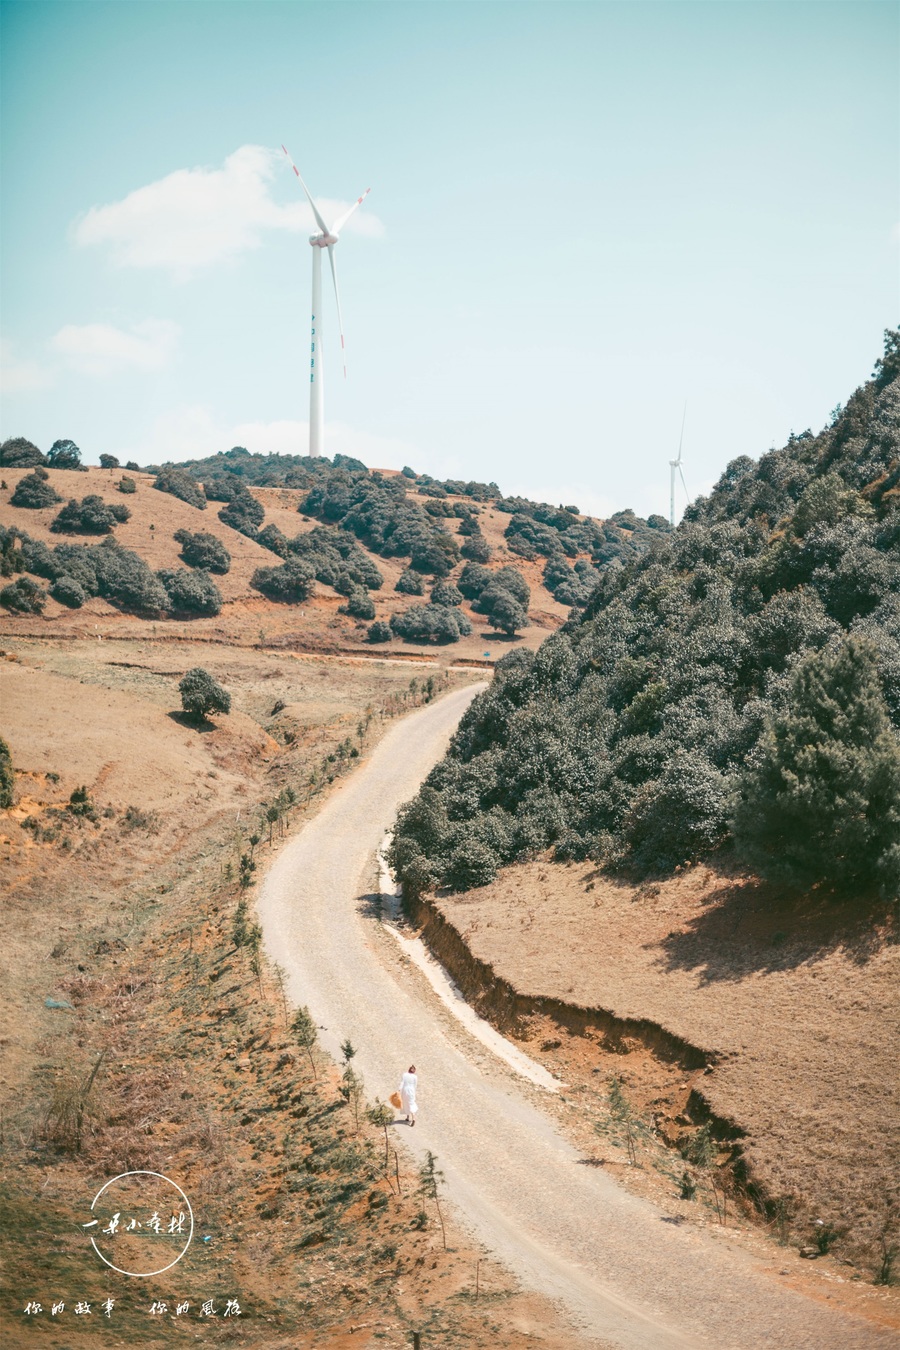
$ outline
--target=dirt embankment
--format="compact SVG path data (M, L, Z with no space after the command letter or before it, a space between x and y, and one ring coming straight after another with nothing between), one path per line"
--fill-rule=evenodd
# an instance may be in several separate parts
M879 1275L895 1238L900 1107L893 1050L899 1029L896 993L900 953L891 921L884 913L808 899L800 904L747 878L699 867L658 884L636 887L605 877L591 864L561 866L538 861L505 869L493 885L461 895L444 894L408 902L412 920L478 1011L569 1084L588 1139L608 1109L608 1082L618 1080L637 1118L657 1141L689 1153L699 1127L708 1124L718 1148L715 1164L747 1217L765 1218L802 1245L828 1228L834 1253L856 1262L865 1276Z

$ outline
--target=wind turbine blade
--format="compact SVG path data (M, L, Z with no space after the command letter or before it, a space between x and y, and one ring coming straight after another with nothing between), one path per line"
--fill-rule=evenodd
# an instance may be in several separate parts
M332 273L338 317L338 322L343 359L345 347L343 327L338 285L336 271L336 265L334 251L334 245L332 244L327 248ZM345 359L344 362L344 377L347 378L347 369Z
M687 488L683 473L680 464L677 467L685 493L686 498L688 503L690 503L690 494Z
M337 235L350 217L362 203L371 190L371 188L367 188L364 192L346 212L334 223L331 233Z
M316 204L309 191L297 168L286 149L282 144L282 149L289 160L294 172L300 183L311 206L317 225L323 234L328 234L329 230L318 209Z
M683 441L684 430L686 415L686 403L685 401L680 438L679 443L678 455L675 462L676 466L680 465L681 461Z

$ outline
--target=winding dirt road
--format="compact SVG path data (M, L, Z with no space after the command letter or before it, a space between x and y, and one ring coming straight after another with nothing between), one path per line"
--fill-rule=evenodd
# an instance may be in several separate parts
M323 1030L322 1043L337 1058L340 1041L350 1037L370 1096L388 1097L408 1063L416 1062L420 1079L420 1119L415 1131L397 1126L402 1139L417 1156L433 1149L447 1178L447 1193L481 1240L528 1286L565 1304L586 1343L625 1350L672 1350L676 1347L713 1346L718 1350L805 1350L879 1350L897 1346L896 1335L777 1284L750 1255L690 1226L673 1226L656 1206L628 1194L597 1170L576 1165L580 1156L539 1109L539 1090L526 1088L478 1045L463 1054L435 1002L421 995L415 980L399 979L372 903L375 854L395 815L443 752L464 709L481 686L468 686L397 722L361 768L334 791L319 814L280 853L261 887L259 910L268 953L286 969L291 1000L308 1005Z

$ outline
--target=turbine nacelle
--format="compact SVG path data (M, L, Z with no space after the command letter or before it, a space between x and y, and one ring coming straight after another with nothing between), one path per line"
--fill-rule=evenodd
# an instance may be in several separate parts
M314 247L325 248L330 247L337 243L339 236L331 233L327 233L309 237L309 244Z

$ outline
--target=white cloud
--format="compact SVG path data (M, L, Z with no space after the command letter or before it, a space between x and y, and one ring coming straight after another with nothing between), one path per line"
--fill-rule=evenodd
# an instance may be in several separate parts
M62 357L70 367L82 374L102 377L130 368L146 371L159 370L169 362L181 331L176 323L163 320L147 320L134 325L130 333L108 324L65 325L50 340L50 348Z
M230 425L217 419L208 405L193 405L176 410L157 419L150 431L140 444L128 447L123 452L143 463L179 462L226 451L234 446L243 446L252 453L307 454L309 441L308 422L299 420L249 421ZM339 422L328 422L325 429L326 455L341 453L359 458L369 467L400 468L407 463L417 464L424 460L421 450L403 441L362 431Z
M16 358L13 344L6 339L0 342L0 391L5 396L22 393L29 393L48 387L52 382L52 373L41 366L35 361Z
M264 231L273 229L309 233L317 230L312 213L281 151L247 144L228 157L221 168L181 169L134 191L120 201L93 207L74 224L74 238L79 245L105 245L111 250L113 261L120 266L169 269L179 279L261 245ZM353 215L345 229L370 236L383 234L382 222L365 206ZM274 178L286 169L291 181L287 191L298 191L300 198L285 205L276 204L269 191ZM325 221L336 219L351 204L337 199L316 198Z

